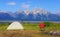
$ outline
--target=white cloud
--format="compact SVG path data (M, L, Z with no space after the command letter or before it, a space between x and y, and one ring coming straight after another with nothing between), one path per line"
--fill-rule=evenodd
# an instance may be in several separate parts
M8 2L7 5L16 5L16 3L14 2Z
M22 3L21 7L22 5L22 7L27 9L31 7L30 6L29 4Z

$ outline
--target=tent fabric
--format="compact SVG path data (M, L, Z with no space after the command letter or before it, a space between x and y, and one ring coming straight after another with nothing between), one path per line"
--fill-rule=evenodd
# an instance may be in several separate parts
M7 30L13 30L20 29L24 29L21 23L17 21L16 21L12 23L8 26Z

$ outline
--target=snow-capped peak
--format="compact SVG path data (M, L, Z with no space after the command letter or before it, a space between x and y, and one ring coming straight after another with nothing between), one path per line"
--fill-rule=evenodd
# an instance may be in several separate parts
M23 13L25 11L19 10L15 12L17 12L17 14Z
M8 13L10 15L12 15L10 16L16 18L15 13L14 13L10 11L5 12Z
M34 13L32 14L36 14L39 13L39 9L35 8L34 8L32 12Z
M46 15L50 13L46 10L44 9L39 9L39 14L41 14Z
M30 14L32 12L30 10L26 10L24 11L26 15Z

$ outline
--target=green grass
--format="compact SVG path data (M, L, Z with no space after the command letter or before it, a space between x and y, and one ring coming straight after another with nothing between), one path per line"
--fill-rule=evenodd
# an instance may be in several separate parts
M6 36L12 36L11 34L14 34L13 36L17 36L18 37L18 36L24 36L25 37L24 35L26 35L28 37L29 36L30 37L31 36L31 37L48 37L49 36L49 37L60 37L60 36L53 36L48 34L43 34L43 33L40 33L40 31L39 30L41 29L39 28L39 23L22 23L23 26L25 30L22 31L19 31L17 30L17 31L8 31L6 30L9 25L12 23L0 23L0 37L2 36L6 37ZM60 31L60 23L45 22L46 27L45 28L46 31L51 31L52 30L54 31L54 30L59 30ZM3 31L1 31L2 29ZM6 31L4 31L5 29ZM6 33L6 32L8 32ZM15 35L15 34L17 34ZM32 30L33 30L33 31ZM16 33L15 33L16 32Z
M60 23L57 23L45 22L46 27L45 28L46 31L55 30L59 30L60 32ZM40 30L39 25L39 23L22 23L23 26L25 30ZM7 28L10 24L11 23L0 23L0 30L6 30Z
M10 23L0 23L0 30L6 30Z
M40 29L38 25L23 25L26 30L39 30Z
M60 30L60 23L50 23L48 27L45 27L45 30L49 31L54 30L52 31L56 30Z

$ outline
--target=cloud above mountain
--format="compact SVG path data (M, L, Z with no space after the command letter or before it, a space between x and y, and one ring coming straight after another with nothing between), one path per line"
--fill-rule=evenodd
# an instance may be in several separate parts
M7 5L12 5L10 6L16 5L16 2L8 2Z
M23 3L22 2L21 7L26 9L30 8L30 5L25 3Z

